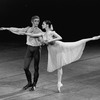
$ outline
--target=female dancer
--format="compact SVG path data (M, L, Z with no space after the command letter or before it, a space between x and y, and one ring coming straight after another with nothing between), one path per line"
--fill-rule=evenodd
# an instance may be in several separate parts
M93 40L96 40L100 38L100 36L96 36L92 38L82 39L78 41L74 42L66 42L58 41L62 39L63 38L54 31L53 32L53 28L51 22L48 20L47 20L43 22L42 27L42 28L46 30L45 34L43 35L43 39L44 43L48 45L47 47L48 49L48 63L47 70L48 72L52 72L56 70L57 70L58 74L58 82L57 86L58 88L58 92L61 92L60 88L64 85L61 83L63 71L62 68L63 66L71 63L77 60L79 60L79 59L82 55L83 51L85 47L86 42Z

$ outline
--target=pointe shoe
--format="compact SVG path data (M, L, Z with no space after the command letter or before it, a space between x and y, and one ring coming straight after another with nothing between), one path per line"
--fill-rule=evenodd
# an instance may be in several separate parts
M57 85L59 94L61 91L61 89L60 89L63 85L63 84L59 82Z

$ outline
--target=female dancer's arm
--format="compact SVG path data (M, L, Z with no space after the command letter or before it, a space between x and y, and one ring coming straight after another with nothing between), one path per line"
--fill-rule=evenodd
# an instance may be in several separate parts
M50 42L54 42L58 40L61 40L63 38L55 32L52 32L52 40L47 41Z

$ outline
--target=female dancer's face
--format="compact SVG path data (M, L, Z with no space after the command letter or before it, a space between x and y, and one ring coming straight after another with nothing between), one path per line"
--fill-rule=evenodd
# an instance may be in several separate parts
M47 26L45 22L43 22L42 27L44 29L46 29Z

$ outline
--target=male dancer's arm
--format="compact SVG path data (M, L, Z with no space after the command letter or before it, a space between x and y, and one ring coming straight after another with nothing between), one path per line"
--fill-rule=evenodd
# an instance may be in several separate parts
M13 27L7 28L3 27L1 28L0 29L1 30L8 30L15 34L20 35L26 35L37 38L41 36L42 36L42 32L41 32L37 34L31 34L32 31L31 28L28 27L24 28L17 28Z
M33 33L32 35L32 29L31 28L24 34L31 37L39 39L37 40L40 41L42 44L43 46L45 44L43 39L44 33L40 28L39 33L35 34Z
M20 35L24 35L27 31L29 28L30 27L22 28L17 28L13 27L7 28L4 27L0 28L0 30L8 30L15 34Z
M41 29L38 30L38 33L34 34L33 31L32 27L31 29L30 27L25 34L26 35L36 38L38 38L43 35L43 33Z
M43 34L41 32L36 34L27 33L26 31L25 35L26 35L37 38L42 36Z

